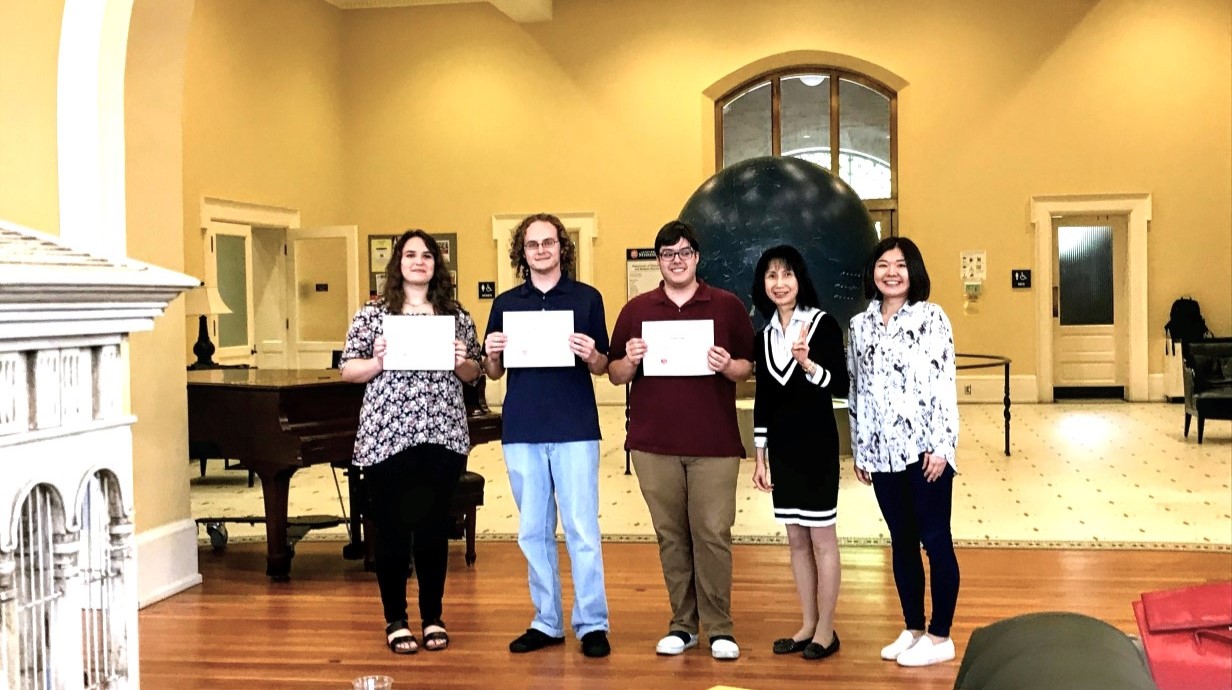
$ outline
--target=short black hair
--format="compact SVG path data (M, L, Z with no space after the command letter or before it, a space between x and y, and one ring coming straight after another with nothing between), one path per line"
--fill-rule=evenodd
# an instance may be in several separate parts
M766 250L759 259L754 272L751 293L753 305L763 317L769 319L775 312L777 308L766 292L764 278L772 263L778 261L787 266L794 274L798 284L797 307L819 308L819 300L805 262L799 251L791 245L779 245Z
M868 299L883 299L876 287L873 276L876 263L886 252L896 248L902 252L906 263L909 283L907 298L908 304L928 300L931 289L931 282L921 252L915 243L907 237L891 236L883 239L875 246L866 263L863 274L864 297Z
M700 253L700 245L695 230L685 222L678 220L673 220L665 224L658 232L655 239L654 247L656 254L662 247L673 245L683 239L687 240L693 250Z

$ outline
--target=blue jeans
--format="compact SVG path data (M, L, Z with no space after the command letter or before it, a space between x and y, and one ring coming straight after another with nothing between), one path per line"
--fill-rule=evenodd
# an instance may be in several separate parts
M590 632L609 629L598 515L598 480L599 440L561 443L503 445L513 496L520 512L518 542L528 562L530 596L537 612L530 626L552 637L564 637L564 627L556 534L558 506L570 560L575 596L570 625L578 638Z
M954 616L960 583L959 567L954 550L950 526L954 469L948 465L938 480L929 483L923 476L923 461L917 461L899 472L872 472L873 486L878 503L890 533L894 577L907 630L924 630L939 637L948 637ZM921 545L929 558L932 607L931 621L926 629L924 605L925 582Z

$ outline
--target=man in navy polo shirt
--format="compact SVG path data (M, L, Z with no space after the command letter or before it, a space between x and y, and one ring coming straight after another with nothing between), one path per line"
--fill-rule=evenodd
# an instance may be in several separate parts
M600 292L570 276L576 251L562 222L551 214L537 214L525 218L513 232L510 261L525 283L498 296L493 304L485 340L484 372L494 381L506 373L502 356L508 343L504 330L504 314L516 311L573 311L574 332L569 337L569 346L575 357L573 367L511 368L502 409L503 427L502 443L514 499L520 511L519 544L528 562L530 592L536 613L529 630L509 644L510 652L523 653L563 643L565 634L556 542L556 517L558 505L572 568L575 600L570 623L586 657L602 657L610 654L608 608L606 599L598 517L599 422L592 377L606 372L608 343L604 310Z
M740 458L746 455L739 434L735 404L736 383L750 377L754 352L754 335L749 315L736 295L701 282L696 275L701 249L692 227L675 220L662 227L654 243L663 280L658 288L631 299L620 312L611 337L609 379L619 385L631 382L629 426L626 441L658 540L662 568L673 613L668 633L656 646L657 654L677 655L698 644L699 627L706 629L713 659L736 660L740 652L734 638L730 607L732 580L731 530L735 520L735 497ZM678 320L712 320L714 341L706 356L710 376L645 376L642 362L648 347L642 336L644 322Z

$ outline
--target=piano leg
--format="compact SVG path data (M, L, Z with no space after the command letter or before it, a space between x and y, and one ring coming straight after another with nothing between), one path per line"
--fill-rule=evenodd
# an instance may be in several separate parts
M271 472L258 470L258 474L261 480L266 520L267 546L267 576L276 581L289 581L289 577L292 555L288 541L288 501L290 480L297 469L282 467Z
M366 488L363 482L362 469L354 465L348 465L347 469L350 519L350 542L344 545L342 553L344 559L351 560L365 559L365 553L363 523L366 503Z

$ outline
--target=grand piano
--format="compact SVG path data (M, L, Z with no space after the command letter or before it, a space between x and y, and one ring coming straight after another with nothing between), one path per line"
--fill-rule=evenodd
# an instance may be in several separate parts
M276 580L288 580L292 555L288 542L288 500L290 479L299 468L325 463L346 465L352 456L365 385L343 382L337 370L216 369L188 371L189 445L207 445L221 457L236 459L261 479L267 539L267 575ZM501 416L476 405L467 409L472 446L500 439ZM352 502L353 520L359 514ZM358 530L352 529L353 540L358 538Z

